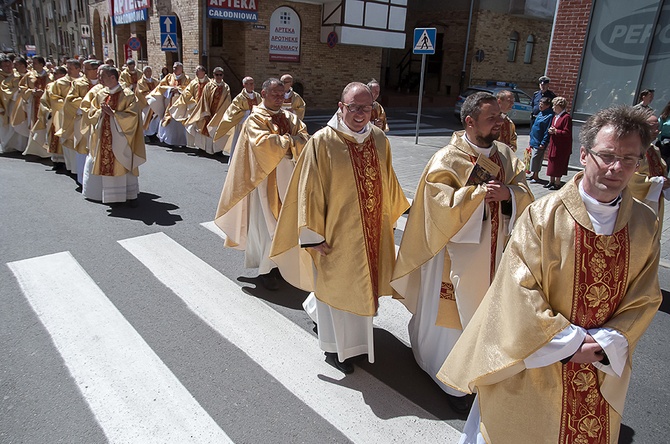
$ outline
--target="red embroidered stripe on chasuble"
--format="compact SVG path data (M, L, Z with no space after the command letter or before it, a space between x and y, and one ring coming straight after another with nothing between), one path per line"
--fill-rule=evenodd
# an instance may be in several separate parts
M267 183L267 187L268 203L275 218L277 220L282 206L277 183L276 169L268 174ZM273 124L277 127L277 134L281 135L290 134L290 121L282 111L280 111L272 115L271 120Z
M665 169L662 164L660 159L657 155L653 148L649 148L645 154L649 169L649 176L654 177L661 176L665 176Z
M382 178L377 150L373 137L369 137L362 145L346 139L351 160L358 193L358 198L365 241L366 251L372 287L375 300L375 307L378 308L379 286L379 263L382 217Z
M617 309L626 292L630 249L628 227L624 228L610 236L597 235L575 223L575 273L572 310L570 322L587 329L600 327L608 321ZM558 443L601 444L610 444L609 412L609 405L600 392L600 386L596 369L592 364L577 364L570 362L563 366L563 386L561 435Z
M205 117L202 132L203 135L209 137L210 135L207 126L210 121L211 121L212 115L211 113L215 113L219 105L222 95L223 90L223 86L217 86L214 93L212 103L210 109L210 116Z
M115 157L113 153L112 146L111 117L103 112L102 115L102 119L99 154L101 158L100 167L100 176L114 176L114 167ZM116 109L121 91L107 96L104 103L108 104L114 111Z

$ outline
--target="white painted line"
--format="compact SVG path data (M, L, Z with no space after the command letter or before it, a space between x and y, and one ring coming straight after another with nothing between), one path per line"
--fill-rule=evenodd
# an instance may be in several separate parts
M105 295L68 251L8 264L30 304L51 337L81 392L110 442L170 443L228 443L232 442Z
M261 301L244 293L236 284L163 233L158 233L124 240L118 242L144 265L165 285L183 300L191 310L225 338L238 347L290 391L355 443L456 443L461 434L445 422L438 419L359 368L355 373L347 377L326 363L314 337L285 318Z
M407 216L402 216L397 220L396 225L396 230L399 230L404 232L406 225L407 220Z
M211 222L206 222L199 224L202 226L215 234L224 240L226 240L226 236L224 232L213 222L215 221L209 221Z

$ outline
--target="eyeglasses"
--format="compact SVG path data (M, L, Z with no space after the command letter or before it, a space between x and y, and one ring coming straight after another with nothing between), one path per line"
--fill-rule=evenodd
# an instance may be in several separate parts
M217 77L222 77L225 75L222 73L215 73L214 76Z
M356 113L360 111L367 113L371 112L373 107L372 105L366 105L348 104L344 104L344 106L350 111L348 112Z
M613 164L618 160L622 166L630 168L639 166L642 157L630 156L618 156L613 154L607 153L603 153L597 152L587 148L586 151L595 156L601 159L604 164L609 166Z

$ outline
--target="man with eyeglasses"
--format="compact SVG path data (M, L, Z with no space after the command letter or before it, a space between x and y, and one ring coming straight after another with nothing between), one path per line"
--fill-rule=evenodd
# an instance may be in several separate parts
M627 186L653 138L644 112L626 106L604 109L589 118L580 131L580 160L585 169L559 190L531 204L517 223L495 278L482 303L438 374L438 378L450 386L465 392L477 391L477 398L464 428L462 443L491 442L495 443L544 442L578 443L585 442L618 444L621 419L632 368L632 354L638 341L651 322L662 300L658 279L660 223L651 209L633 198Z
M284 109L294 114L302 121L305 115L305 110L306 104L302 97L292 89L293 81L293 77L289 74L285 74L280 77L284 88L284 100L282 106Z
M477 92L467 97L461 109L461 120L465 129L454 133L448 145L437 152L429 162L419 182L398 254L392 284L413 316L409 325L410 340L416 361L435 381L446 394L446 398L454 411L461 414L468 413L472 399L438 381L435 376L484 296L495 274L507 240L516 220L534 197L526 184L525 167L508 145L498 141L503 118L496 96L486 92Z
M199 98L196 102L195 107L188 118L185 122L186 129L194 136L194 144L198 149L203 151L208 154L213 154L223 152L225 141L221 140L214 142L213 137L217 128L231 102L231 97L229 85L224 80L224 71L222 67L216 67L213 71L213 79L205 85Z
M393 169L389 142L383 131L370 123L373 100L372 94L366 85L354 81L344 88L337 111L325 127L313 135L298 162L288 190L272 247L271 258L279 264L282 274L293 286L312 292L302 305L317 325L319 346L326 354L326 361L347 375L355 370L349 358L366 354L370 363L374 363L373 318L379 306L379 297L392 294L390 283L395 254L393 228L396 221L409 206Z
M254 108L245 123L226 177L216 214L215 223L226 235L225 246L245 251L245 268L259 268L259 281L267 290L276 291L280 287L278 267L269 257L270 248L288 184L296 162L309 138L305 124L293 114L281 109L284 98L283 85L279 79L271 78L264 82L261 94L264 102Z
M224 145L224 153L229 154L229 164L232 159L235 146L240 135L244 123L250 114L253 108L261 103L262 99L261 95L254 90L254 79L248 75L242 81L243 89L232 101L221 120L214 136L215 143L221 138Z
M644 157L640 161L639 167L629 183L628 187L634 197L646 204L657 214L661 228L663 223L665 200L670 200L670 181L667 176L667 166L661 155L659 148L653 142L647 150ZM659 119L651 111L645 110L648 114L647 121L651 127L654 142L659 134Z

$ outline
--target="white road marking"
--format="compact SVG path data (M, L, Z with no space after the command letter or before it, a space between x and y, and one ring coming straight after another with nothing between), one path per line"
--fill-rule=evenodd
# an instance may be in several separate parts
M259 300L244 293L236 284L163 233L149 235L118 241L163 283L182 299L191 310L229 341L233 343L306 404L356 443L445 443L458 441L460 432L430 414L359 368L354 374L345 377L337 370L325 363L315 338Z
M110 442L178 443L228 443L232 442L117 309L69 252L64 252L10 263L8 265L33 309L47 330L81 392Z
M226 239L226 234L213 222L215 221L209 221L211 222L206 222L199 224L202 226L215 234L220 237L224 240Z

